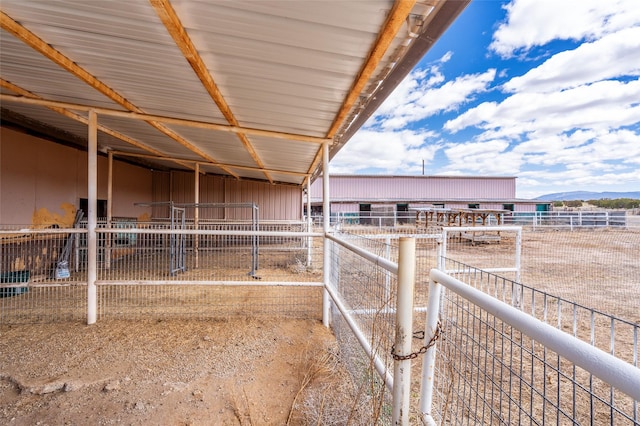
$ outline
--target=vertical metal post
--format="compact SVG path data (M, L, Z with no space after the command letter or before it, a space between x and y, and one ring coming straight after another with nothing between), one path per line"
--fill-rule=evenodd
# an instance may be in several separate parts
M259 230L259 206L252 202L252 227L253 231L252 242L252 270L250 274L253 277L259 268L259 238L257 234Z
M389 302L391 298L391 272L385 269L385 281L384 294L384 298L385 304ZM385 259L390 261L391 238L389 237L385 237Z
M107 229L112 229L112 211L113 179L113 154L110 150L108 153L108 169L107 192ZM112 234L108 232L105 236L106 239L105 244L105 269L110 269L111 258L112 238Z
M330 262L330 241L325 237L330 229L330 204L329 171L329 146L328 142L323 142L323 149L323 230L325 236L323 240L323 281L325 287L330 286L331 271ZM325 288L323 292L323 325L328 328L330 324L330 299L328 291Z
M437 238L436 243L436 268L443 271L443 259L442 261L443 255L443 236L441 236Z
M199 230L199 206L198 208L199 200L199 163L196 162L195 165L194 194L194 201L195 205L194 212L194 226L195 230ZM194 234L194 246L195 268L197 269L199 265L199 235Z
M440 252L438 258L438 269L446 273L446 261L447 251L448 237L448 233L446 229L443 229L440 248Z
M402 356L410 354L412 341L413 305L415 278L415 238L401 237L399 241L398 276L395 341L395 353ZM392 398L392 415L393 425L409 425L410 390L411 380L411 359L396 359L394 365L394 382Z
M522 227L517 231L516 236L515 258L516 266L515 264L516 272L516 276L515 278L516 282L520 283L521 277L521 263L522 241Z
M88 138L88 211L87 217L88 221L87 236L87 320L88 325L96 323L97 317L97 291L96 287L97 269L97 236L96 232L97 218L97 179L98 175L97 170L97 115L94 109L89 111Z
M310 197L311 199L311 181L309 177L307 180L307 197L306 202L307 210L306 208L307 214L307 232L312 232L311 204ZM307 266L311 266L312 260L311 262L312 248L313 241L311 237L307 237Z
M432 415L432 407L435 372L436 346L434 343L427 351L423 360L421 387L420 410L424 425L435 425ZM428 301L427 314L425 330L425 342L431 341L438 328L441 294L442 286L438 283L430 279Z

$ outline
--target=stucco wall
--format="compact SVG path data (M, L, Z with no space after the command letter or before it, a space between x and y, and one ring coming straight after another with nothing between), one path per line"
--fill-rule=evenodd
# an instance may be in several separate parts
M39 221L54 223L72 221L74 210L79 206L80 198L87 198L87 152L78 150L2 127L0 133L0 225L29 225ZM133 206L135 202L150 202L152 197L152 174L149 170L114 160L112 212L114 216L135 217L150 213L150 209ZM98 199L107 199L108 159L101 155L98 159Z

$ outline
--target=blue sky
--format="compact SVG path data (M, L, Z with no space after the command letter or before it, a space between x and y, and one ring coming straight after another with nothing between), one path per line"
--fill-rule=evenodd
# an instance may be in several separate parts
M473 0L448 30L378 110L330 163L330 173L420 175L424 164L425 175L498 176L516 176L517 198L533 198L547 193L583 190L596 191L640 191L640 3L636 0Z

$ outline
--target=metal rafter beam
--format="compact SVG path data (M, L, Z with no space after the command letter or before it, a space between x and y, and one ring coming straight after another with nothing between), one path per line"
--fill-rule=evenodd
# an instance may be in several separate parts
M125 156L149 159L161 160L182 161L207 166L219 167L219 164L191 160L178 158L162 157L146 154L132 153L121 151L112 151L113 154L119 156ZM307 177L309 174L305 172L297 172L285 170L271 169L263 169L256 167L245 166L225 163L224 166L235 169L265 172L284 174L295 176Z
M188 62L219 109L229 124L233 126L239 126L238 122L223 96L205 64L174 9L168 0L149 0L152 6ZM246 135L242 133L238 133L238 137L244 146L260 169L265 169L264 164ZM263 171L268 180L273 184L273 180L267 171Z
M400 29L405 25L406 20L415 5L416 0L396 0L388 15L382 30L379 34L377 39L369 55L358 76L352 86L327 134L327 138L333 138L338 130L342 125L360 95Z
M101 93L128 110L138 113L144 113L144 111L129 101L113 89L97 78L26 28L14 20L4 12L0 11L0 26L3 29L70 73ZM208 161L214 163L218 163L218 161L163 124L155 121L145 121L150 125ZM230 170L220 167L231 175L239 179L239 176Z
M69 109L69 110L84 111L94 110L101 115L145 121L153 121L184 126L200 128L230 133L242 133L270 138L300 142L317 144L321 145L326 142L331 144L332 140L326 138L272 131L260 129L233 126L180 118L112 109L81 104L48 100L43 98L35 99L21 96L9 95L0 93L0 100L6 101L45 106L51 106Z
M149 146L126 135L102 125L98 125L98 130L123 141L131 145L151 153L158 157L166 157L166 155L159 151ZM33 99L42 99L41 97L19 86L7 81L0 77L0 87L10 90L22 96ZM49 109L73 120L89 125L89 120L85 117L75 113L67 109L55 106L45 106ZM195 167L189 163L179 160L171 160L180 165L193 170Z

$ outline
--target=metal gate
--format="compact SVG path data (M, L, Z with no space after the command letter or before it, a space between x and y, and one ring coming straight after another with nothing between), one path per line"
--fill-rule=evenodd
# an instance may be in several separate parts
M186 253L185 246L185 234L172 232L170 235L170 272L172 276L177 272L185 272L185 266ZM183 231L185 228L185 209L176 207L172 205L171 208L171 231Z

